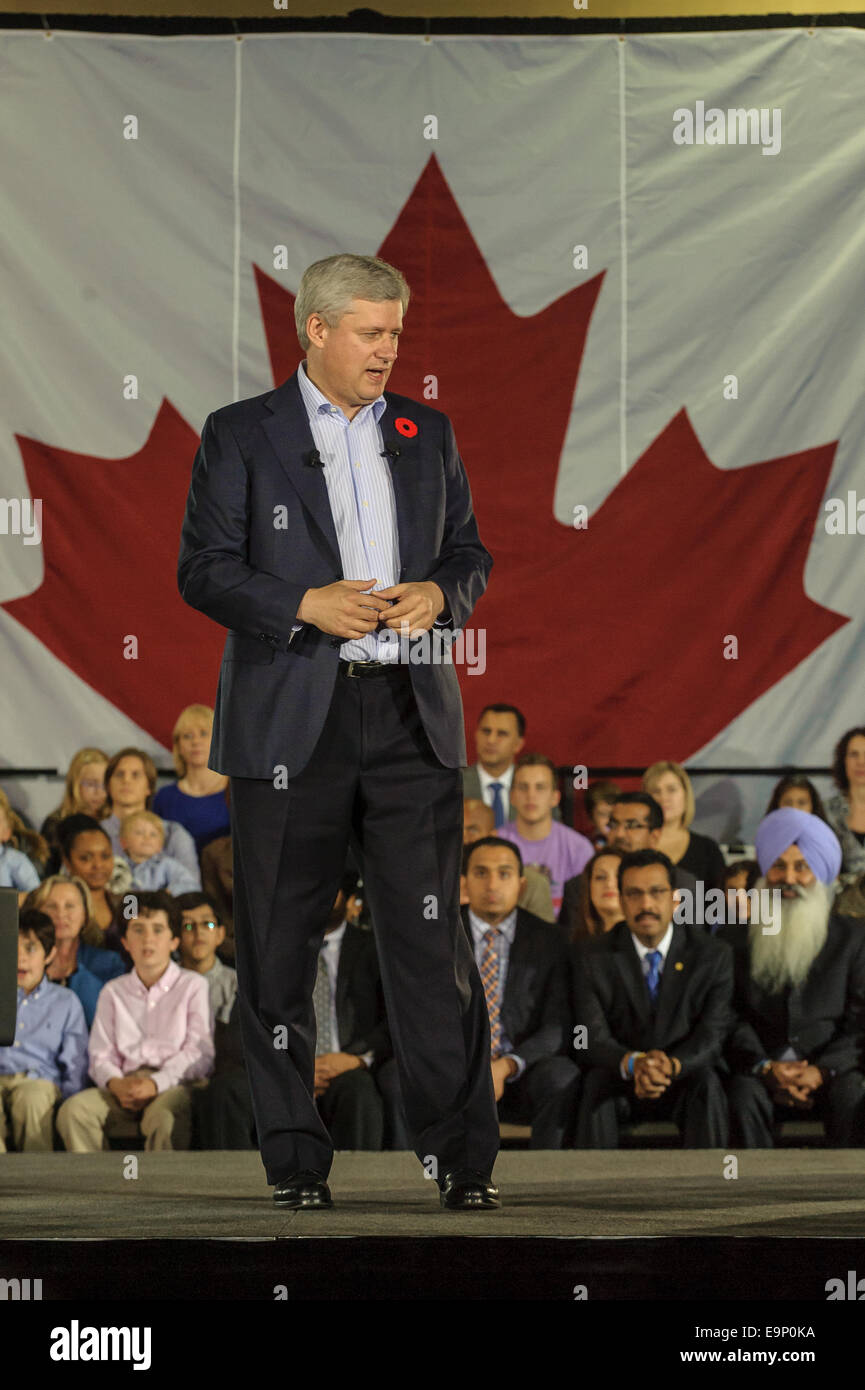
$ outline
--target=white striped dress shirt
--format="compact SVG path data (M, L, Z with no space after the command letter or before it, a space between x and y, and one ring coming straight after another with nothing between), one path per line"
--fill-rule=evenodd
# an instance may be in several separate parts
M311 432L321 460L345 579L376 579L376 591L399 583L400 561L395 502L389 462L382 456L383 444L379 421L388 404L383 396L360 409L351 421L307 378L305 360L298 369L298 385L307 411ZM339 655L342 660L396 660L399 654L398 634L384 628L361 639L342 642Z

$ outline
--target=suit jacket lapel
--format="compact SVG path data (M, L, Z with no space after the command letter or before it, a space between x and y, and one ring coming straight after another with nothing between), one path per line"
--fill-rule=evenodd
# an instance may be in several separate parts
M650 1001L645 977L629 929L623 921L617 929L619 937L615 954L616 963L636 1014L643 1024L648 1023L651 1015Z
M332 553L333 563L341 573L341 559L323 468L310 466L305 460L315 446L296 373L272 393L265 403L272 414L262 420L262 425L281 466L298 493ZM401 566L400 579L404 576L421 577L421 565L414 555L414 543L418 532L417 521L421 504L417 488L419 472L417 465L420 435L408 439L395 428L396 408L391 398L385 393L388 409L382 414L380 424L383 440L400 451L398 456L386 455L393 484Z
M386 454L393 486L399 545L400 567L400 581L405 574L413 578L422 578L419 566L413 555L414 541L418 531L419 505L417 487L419 472L417 465L419 435L409 439L403 436L395 428L394 421L398 416L393 402L385 391L387 406L380 419L380 426L383 442L400 451L396 458L391 454Z
M686 934L682 926L677 923L674 927L673 936L660 979L655 1026L658 1038L662 1038L682 996L688 971L688 946Z
M502 1021L508 1036L513 1039L512 1022L519 1017L522 991L519 984L524 981L524 966L528 959L528 948L527 933L521 924L518 913L514 939L509 952L508 967L502 1004Z
M299 495L331 551L334 564L341 574L341 558L323 468L311 466L305 460L315 446L296 373L268 397L266 405L273 413L261 422L281 467Z

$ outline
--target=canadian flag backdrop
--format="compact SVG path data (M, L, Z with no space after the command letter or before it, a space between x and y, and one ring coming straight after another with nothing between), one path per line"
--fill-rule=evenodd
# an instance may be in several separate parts
M826 532L825 501L865 491L865 137L859 96L865 34L826 29L554 39L388 37L296 34L172 39L10 31L0 34L0 146L3 170L0 497L42 499L41 539L0 534L0 763L61 768L80 744L142 744L164 761L176 712L192 700L212 703L224 632L181 602L174 581L180 525L197 437L208 411L286 379L302 357L293 325L294 295L306 264L341 250L378 254L402 268L413 291L392 389L433 403L452 417L494 574L472 622L487 639L484 674L460 673L468 727L486 701L509 700L527 711L530 743L563 764L643 764L662 756L709 766L826 763L839 733L862 720L864 536ZM781 147L674 142L675 112L697 106L781 111Z

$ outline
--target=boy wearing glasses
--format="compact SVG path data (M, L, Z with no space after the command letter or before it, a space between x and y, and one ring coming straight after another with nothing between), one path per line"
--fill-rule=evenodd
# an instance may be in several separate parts
M215 953L225 940L226 930L219 920L219 915L202 892L187 892L174 899L181 915L179 956L181 967L205 976L209 988L212 1021L228 1024L237 991L237 977L236 970L224 964Z

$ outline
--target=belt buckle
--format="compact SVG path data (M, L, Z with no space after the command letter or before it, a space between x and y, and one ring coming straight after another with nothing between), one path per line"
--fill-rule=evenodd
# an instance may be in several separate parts
M348 668L346 674L347 676L356 678L363 674L361 669L355 672L354 668L356 667L361 668L368 664L359 660L351 660L348 664Z

